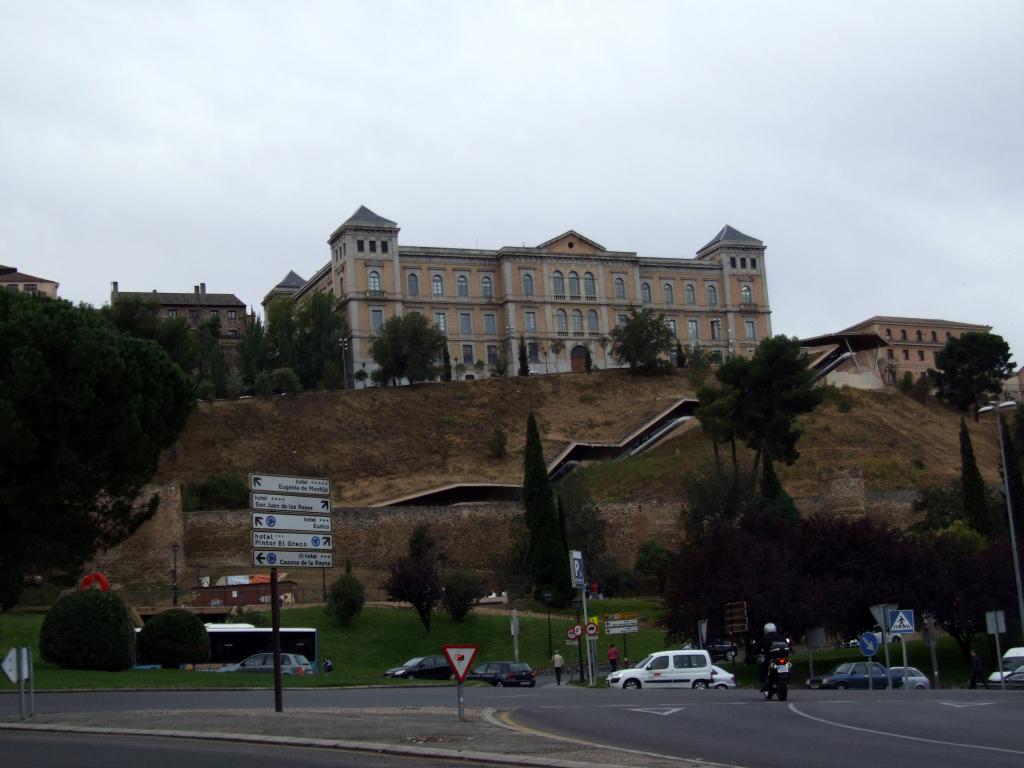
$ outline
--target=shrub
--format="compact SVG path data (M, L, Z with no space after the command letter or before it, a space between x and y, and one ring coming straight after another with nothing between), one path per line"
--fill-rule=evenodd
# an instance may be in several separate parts
M139 634L138 640L140 657L150 662L173 668L186 663L202 663L209 660L211 649L210 640L206 629L201 619L189 611L182 609L173 609L157 615L147 621Z
M495 460L499 460L504 458L506 453L507 439L507 434L504 429L496 428L492 432L487 442L487 452L489 457Z
M272 389L274 393L280 394L285 393L297 393L302 391L302 386L298 375L290 368L279 368L272 371L270 376Z
M249 492L246 480L236 475L225 473L212 475L197 483L185 483L182 495L183 511L189 512L201 510L236 509L247 507L249 502Z
M95 590L69 593L50 608L42 624L40 636L40 648L45 659L66 668L109 671L125 669L132 665L134 638L134 631L124 603L117 595Z
M332 583L328 592L327 601L325 611L327 615L333 618L343 625L347 625L360 613L365 601L365 591L361 582L351 572L346 572Z
M461 621L470 613L475 602L485 594L480 577L473 572L455 570L448 573L442 581L443 594L442 599L443 606L454 621Z
M260 371L255 377L253 389L256 395L267 396L273 394L273 387L270 375L267 371Z

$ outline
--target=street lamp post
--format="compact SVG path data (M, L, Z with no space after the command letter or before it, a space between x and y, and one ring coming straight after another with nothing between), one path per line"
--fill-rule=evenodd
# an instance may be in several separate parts
M985 413L993 410L996 414L996 424L998 432L1006 500L1011 550L1014 568L1018 606L1018 614L1021 625L1022 638L1024 635L1024 590L1022 590L1022 584L1020 560L1016 540L1012 500L1010 494L1008 468L1003 436L1002 410L1017 407L1016 401L1006 401L1001 403L990 402L984 407L978 409L978 413Z
M350 344L350 339L346 338L340 338L337 340L341 353L341 358L343 378L343 389L347 389L347 354Z
M553 655L550 612L550 605L553 595L550 591L545 591L542 596L546 606L548 633L548 656L550 659Z

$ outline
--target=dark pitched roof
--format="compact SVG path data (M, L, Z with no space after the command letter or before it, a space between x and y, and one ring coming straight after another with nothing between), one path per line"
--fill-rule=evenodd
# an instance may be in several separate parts
M341 225L345 226L359 224L366 224L380 226L388 226L393 227L398 225L396 223L378 215L366 207L361 205L352 216Z
M57 282L46 278L37 277L25 274L15 271L9 272L0 272L0 280L12 283L55 283Z
M207 293L200 295L193 293L137 292L127 292L119 291L116 295L116 299L125 298L134 298L146 301L153 301L162 305L240 306L245 307L245 303L232 294L223 294Z
M274 288L300 288L305 284L306 280L292 271L289 272Z
M763 245L762 241L738 231L731 226L726 224L715 237L699 250L702 251L717 243L726 241L735 242L745 242Z

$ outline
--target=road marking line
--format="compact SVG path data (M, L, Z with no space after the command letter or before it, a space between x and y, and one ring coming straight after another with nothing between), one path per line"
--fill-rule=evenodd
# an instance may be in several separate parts
M787 707L794 713L810 720L837 727L856 731L902 739L945 746L950 746L1012 754L1024 755L1024 751L980 745L946 741L906 735L849 725L826 720L800 711L791 702Z
M994 704L994 702L990 702L968 703L964 704L947 701L942 701L944 702L939 702L943 705L952 707L957 708L966 708L973 707L986 706Z
M613 746L550 733L520 724L514 720L508 712L498 713L489 707L482 711L482 718L492 724L511 730L553 740L580 745L585 747L606 749L624 753L662 759L684 763L695 763L712 768L737 768L737 765L728 765L711 762L698 758L687 758L640 750Z
M653 708L649 709L637 708L629 709L628 711L665 716L670 715L685 709L685 707L671 707L667 708Z

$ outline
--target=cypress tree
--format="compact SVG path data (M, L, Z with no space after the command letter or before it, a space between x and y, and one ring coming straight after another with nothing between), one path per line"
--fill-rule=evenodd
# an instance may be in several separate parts
M443 349L443 356L442 360L443 368L442 375L443 381L448 382L452 381L452 368L450 355L448 350L447 343L445 343Z
M961 473L961 493L963 501L964 519L969 526L986 538L990 538L993 533L993 523L985 485L977 465L970 436L963 417L961 417L960 437Z
M529 360L527 348L524 337L520 336L518 347L518 376L529 376Z
M564 604L570 596L568 553L564 545L564 538L560 530L554 496L548 475L538 428L533 412L528 414L526 442L524 453L524 476L522 490L522 497L525 519L528 531L528 552L527 559L532 576L534 598L539 597L545 588L551 588L557 602Z
M1007 482L1012 510L1016 535L1022 536L1021 523L1024 518L1024 478L1022 472L1020 444L1017 438L1011 434L1010 426L1004 421L1000 421L1006 458Z

